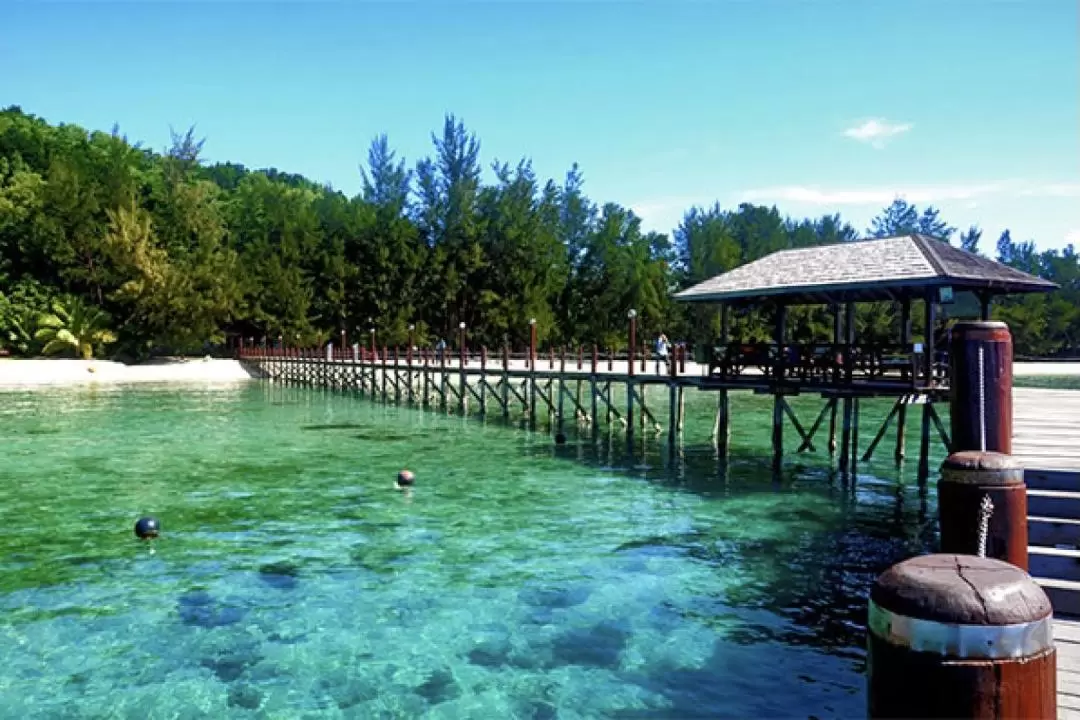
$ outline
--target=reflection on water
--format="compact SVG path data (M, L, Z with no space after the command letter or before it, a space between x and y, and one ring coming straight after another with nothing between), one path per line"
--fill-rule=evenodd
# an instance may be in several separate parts
M757 397L738 400L733 457L720 460L707 439L713 399L688 397L687 444L672 453L657 438L577 437L558 447L544 433L387 406L318 391L256 386L215 390L135 389L98 393L81 390L7 394L0 409L0 454L20 460L0 471L0 643L0 708L29 717L198 712L214 716L405 717L846 717L863 715L865 599L874 576L894 561L926 550L934 543L933 502L888 465L866 465L857 480L840 477L818 456L796 456L775 476L767 458L769 412ZM132 537L133 519L150 511L165 525L153 555ZM411 502L391 488L402 466L417 472Z

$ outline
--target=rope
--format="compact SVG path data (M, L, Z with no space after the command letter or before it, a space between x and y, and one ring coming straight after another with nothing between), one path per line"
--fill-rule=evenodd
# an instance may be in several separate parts
M980 507L980 511L977 546L977 555L981 558L985 558L988 539L989 522L994 509L993 503L988 495L984 495Z

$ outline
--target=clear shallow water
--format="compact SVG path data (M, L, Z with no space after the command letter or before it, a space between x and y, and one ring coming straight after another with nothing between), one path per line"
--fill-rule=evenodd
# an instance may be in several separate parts
M777 479L758 455L769 446L767 399L743 395L734 400L736 457L721 465L706 444L713 396L689 397L687 447L672 458L647 437L631 457L621 436L595 443L575 437L557 449L543 433L392 407L318 391L253 385L230 389L87 389L0 395L0 717L317 717L321 718L860 717L865 714L863 653L866 594L876 573L933 542L933 507L887 463L866 466L857 486L845 488L814 456L801 456ZM165 536L150 548L132 539L133 520L148 512L161 518ZM417 472L418 486L409 499L392 489L394 474L405 465ZM864 410L863 438L872 437L874 411ZM800 398L800 414L817 405Z

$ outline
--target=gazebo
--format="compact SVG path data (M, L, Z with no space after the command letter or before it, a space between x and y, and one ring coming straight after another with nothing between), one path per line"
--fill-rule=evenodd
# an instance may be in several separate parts
M860 397L891 396L898 400L862 459L868 459L892 422L898 418L896 459L903 459L905 413L907 404L924 405L919 479L926 479L930 424L935 425L947 446L949 439L932 403L949 398L947 347L938 336L939 307L963 308L959 315L989 319L992 299L1000 295L1052 291L1058 285L928 236L915 234L778 251L676 293L679 302L716 304L721 307L721 335L708 360L708 372L699 387L719 391L717 442L726 451L728 432L727 390L747 389L774 394L773 455L778 465L782 448L783 419L785 412L803 439L801 450L813 449L812 439L826 416L830 415L830 451L835 449L837 402L843 402L841 471L854 466L857 456L858 401ZM899 335L894 343L858 342L855 330L855 304L884 301L894 303L899 311ZM831 343L794 344L788 341L787 308L804 305L829 305L834 322ZM769 343L731 343L729 309L754 306L773 310L773 341ZM783 396L808 392L820 393L828 401L809 431L805 431ZM923 301L926 330L921 342L913 343L911 315L913 301Z

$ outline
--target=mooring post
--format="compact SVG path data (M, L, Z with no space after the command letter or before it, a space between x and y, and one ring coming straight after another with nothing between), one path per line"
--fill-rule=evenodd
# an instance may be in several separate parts
M952 450L983 450L1011 454L1012 427L1013 343L1008 326L1001 322L972 321L958 323L953 327L949 353L950 361L951 404L950 411Z
M868 717L873 718L943 718L1056 720L1057 715L1056 650L1053 639L1051 602L1044 591L1025 571L997 559L953 554L922 555L896 564L877 578L870 595L868 622Z
M1006 561L1028 571L1028 529L1027 492L1022 464L1011 456L995 452L961 451L951 454L943 463L937 487L941 544L941 552L980 555Z

